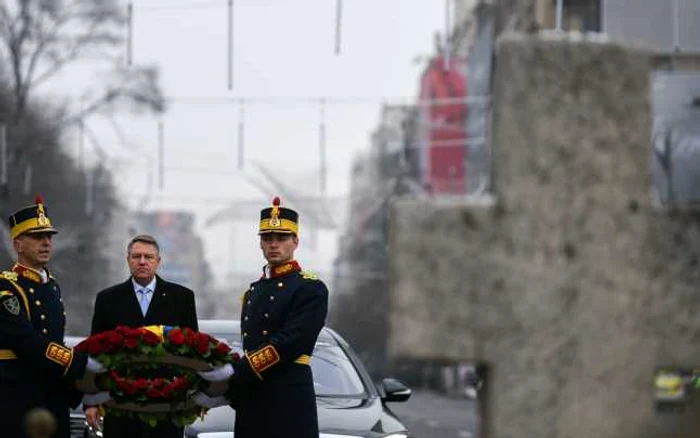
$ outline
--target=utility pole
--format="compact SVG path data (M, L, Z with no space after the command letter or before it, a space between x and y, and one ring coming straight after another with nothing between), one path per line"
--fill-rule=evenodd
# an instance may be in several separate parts
M563 0L557 0L556 4L555 27L555 28L557 32L561 32L562 30L563 12Z
M158 125L158 159L159 173L159 190L162 191L164 187L164 122L161 120L159 120Z
M341 41L342 19L342 0L336 0L336 6L335 29L335 54L339 56L341 49Z
M131 66L133 62L133 24L134 12L133 3L130 1L127 6L127 36L126 45L127 43L126 51L126 55L127 65Z
M243 170L245 157L244 153L245 129L244 125L245 117L245 110L244 101L240 99L239 106L239 111L238 124L237 135L238 157L238 170Z
M0 125L0 184L3 188L8 184L7 166L7 128L4 123Z
M233 22L234 18L233 5L234 7L233 0L228 0L228 42L227 46L228 68L228 89L232 91L233 83Z
M326 160L326 100L321 98L320 107L319 136L319 140L320 174L320 191L322 195L326 192L327 175Z

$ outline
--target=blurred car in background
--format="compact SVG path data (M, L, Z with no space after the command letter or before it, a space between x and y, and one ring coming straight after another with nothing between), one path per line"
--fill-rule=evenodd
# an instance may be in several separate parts
M386 378L378 383L373 382L365 368L349 344L337 332L325 327L318 338L310 364L312 368L317 401L320 433L320 438L415 438L386 404L393 402L404 402L410 398L412 391L396 379ZM235 411L226 405L209 410L204 418L185 428L185 438L234 438ZM239 320L199 320L199 330L209 334L220 341L225 342L235 351L242 352ZM71 412L71 438L90 438L101 437L101 433L88 427L81 406ZM66 345L74 346L84 338L70 336L66 338ZM295 436L291 430L289 436Z
M310 364L312 368L316 395L320 434L320 438L413 438L401 421L386 405L391 402L403 402L409 399L412 391L396 379L386 378L376 385L372 380L356 354L346 341L337 332L325 327L319 335ZM185 429L185 438L234 438L233 428L236 412L228 406L211 409L205 417ZM229 344L234 351L242 352L239 320L203 320L199 322L201 331ZM294 436L293 430L289 436Z

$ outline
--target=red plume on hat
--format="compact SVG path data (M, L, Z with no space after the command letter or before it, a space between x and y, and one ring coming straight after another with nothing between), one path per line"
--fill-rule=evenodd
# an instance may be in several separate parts
M42 195L41 194L37 194L35 198L35 203L38 204L44 204L44 200Z

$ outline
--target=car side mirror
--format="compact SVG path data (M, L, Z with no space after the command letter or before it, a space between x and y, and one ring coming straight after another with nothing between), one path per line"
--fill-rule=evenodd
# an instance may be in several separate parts
M382 380L381 384L384 394L382 400L386 402L403 402L407 401L410 397L412 393L408 387L398 380L393 378L386 378Z

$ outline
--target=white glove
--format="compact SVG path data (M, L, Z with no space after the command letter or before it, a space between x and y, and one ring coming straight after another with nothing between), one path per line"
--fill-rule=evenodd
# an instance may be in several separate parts
M83 406L96 406L105 403L111 399L111 394L107 391L102 391L102 392L90 394L84 394L82 401Z
M197 373L205 380L212 382L224 381L230 378L234 373L233 366L228 363L223 366L210 371L201 371Z
M97 360L92 358L93 357L88 357L88 359L86 367L87 370L95 374L96 374L107 371L105 367L98 361Z
M227 399L223 396L211 397L206 394L201 392L197 392L192 396L192 400L198 405L209 409L214 408L220 406L228 405Z

